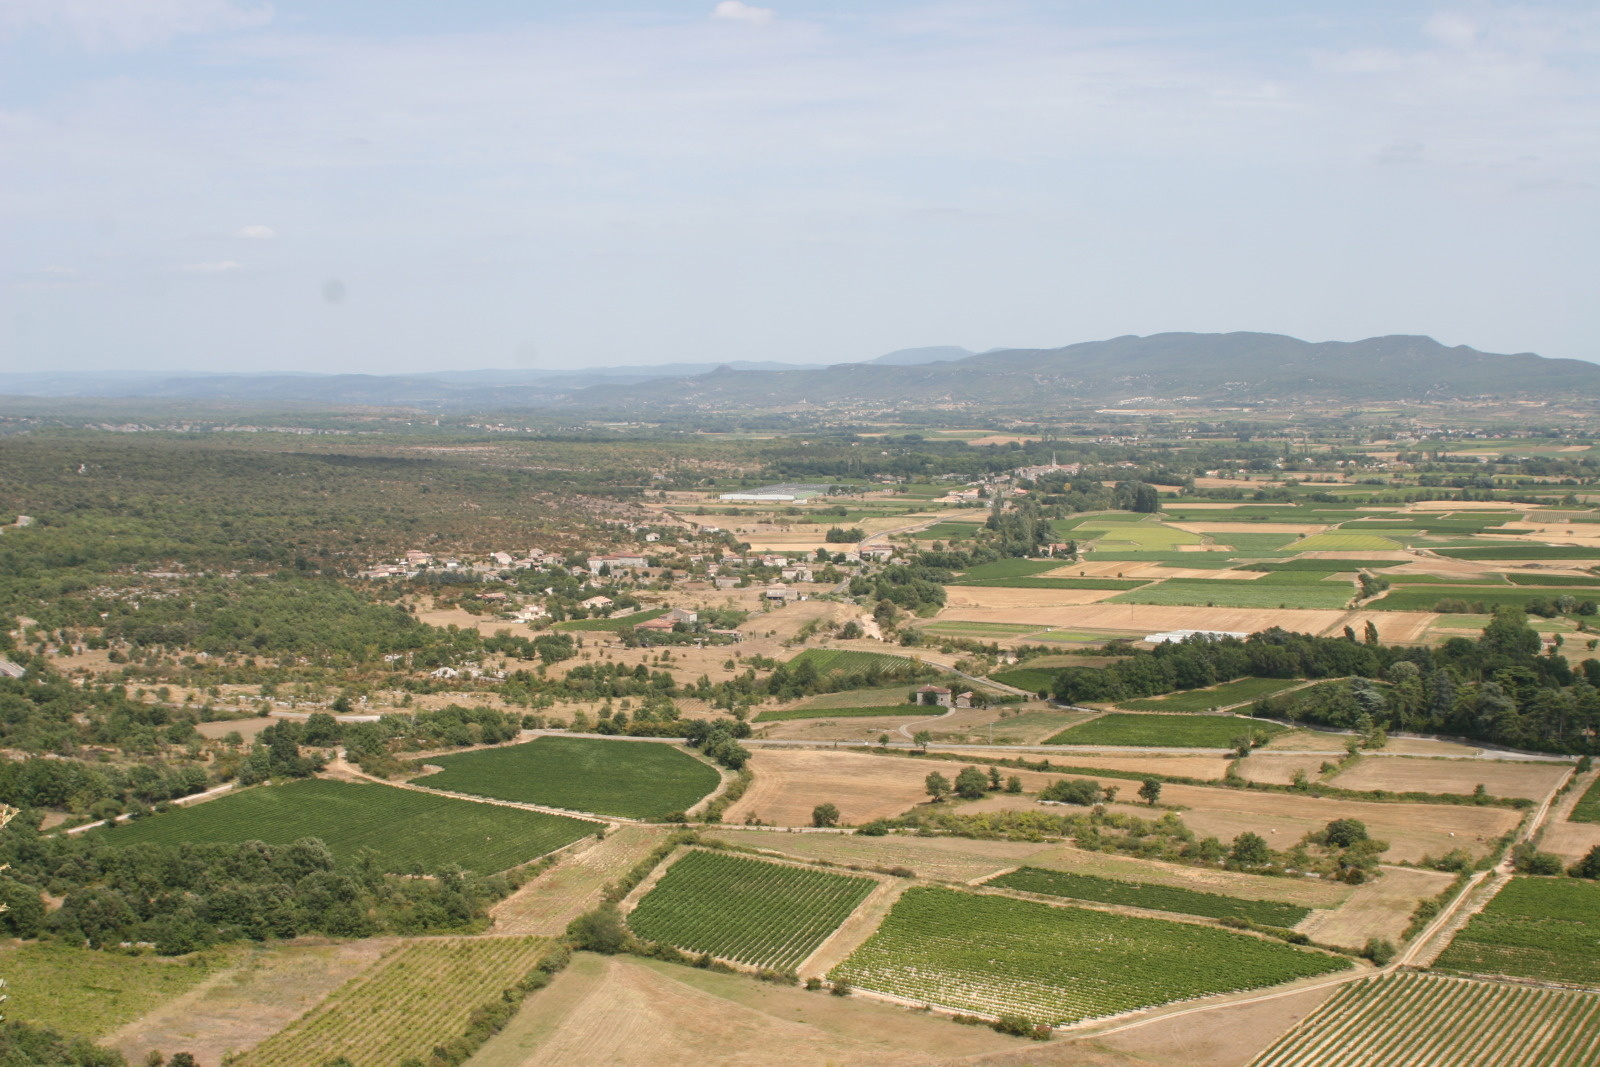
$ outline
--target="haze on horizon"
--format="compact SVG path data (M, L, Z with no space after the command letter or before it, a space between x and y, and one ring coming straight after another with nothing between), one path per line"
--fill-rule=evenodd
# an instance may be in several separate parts
M0 371L128 369L385 372L755 360L834 364L919 345L1052 346L1137 332L1258 330L1322 341L1415 332L1484 350L1599 360L1596 270L1600 12L1582 2L1108 3L691 0L434 4L405 0L0 0Z

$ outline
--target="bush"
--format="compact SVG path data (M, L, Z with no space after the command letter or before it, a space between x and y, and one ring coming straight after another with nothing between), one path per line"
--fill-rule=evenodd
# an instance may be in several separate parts
M630 948L632 939L615 905L606 904L573 920L567 928L567 935L576 948L612 955L624 952Z
M853 991L853 986L847 981L843 980L833 981L829 991L833 996L840 997L848 997L852 995Z
M1362 951L1362 956L1370 960L1379 967L1384 966L1391 962L1396 953L1395 947L1388 939L1374 937L1368 939Z

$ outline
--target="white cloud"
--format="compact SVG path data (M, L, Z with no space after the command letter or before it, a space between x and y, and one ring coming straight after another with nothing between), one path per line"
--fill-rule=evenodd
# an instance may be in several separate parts
M73 268L64 266L53 265L35 269L19 272L16 276L19 280L41 282L49 282L64 283L78 280L81 276L80 272Z
M268 226L256 224L257 225L247 225L236 231L235 236L242 239L259 240L271 240L277 237L277 232Z
M726 20L747 22L756 25L770 24L776 18L774 9L753 6L738 0L721 0L712 11L712 18Z
M241 269L241 264L230 260L225 261L205 262L185 265L180 269L186 273L203 274L217 274L231 272Z
M129 50L165 42L177 36L258 27L270 21L275 13L269 0L0 0L0 32L33 28L65 31L89 48L99 50Z

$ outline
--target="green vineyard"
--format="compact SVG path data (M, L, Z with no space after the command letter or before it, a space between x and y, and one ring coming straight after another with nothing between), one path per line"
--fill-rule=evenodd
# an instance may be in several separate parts
M528 743L429 758L444 770L418 779L416 783L437 789L614 816L650 819L686 810L719 786L718 771L673 745L653 742L553 737L543 737Z
M1404 1064L1428 1064L1434 1067L1586 1067L1600 1061L1600 994L1488 982L1415 973L1399 973L1344 985L1336 994L1254 1060L1250 1067L1392 1067Z
M233 1061L236 1067L303 1067L328 1063L342 1056L354 1067L392 1067L408 1059L425 1060L435 1048L463 1034L473 1012L525 977L549 951L551 943L542 937L417 940L396 949L366 973L354 979L292 1025Z
M987 880L987 885L1046 895L1215 918L1242 918L1270 926L1292 927L1309 914L1309 909L1286 903L1244 899L1174 887L1126 882L1095 876L1026 867Z
M639 937L753 966L789 971L800 965L851 913L875 888L874 880L693 849L675 863L629 915L629 924Z
M1232 747L1236 738L1258 732L1273 736L1285 732L1284 726L1265 720L1244 718L1232 715L1129 713L1110 713L1084 722L1047 739L1046 744L1087 745L1202 747L1217 748Z
M929 887L907 889L873 936L832 973L834 977L873 991L987 1015L1014 1014L1053 1024L1064 1024L1174 1001L1266 986L1348 968L1350 961L1220 929Z
M1587 880L1517 877L1459 932L1434 966L1442 970L1519 977L1600 987L1600 952L1595 951L1600 935L1600 884Z
M524 863L596 831L598 824L590 821L456 799L382 785L310 779L279 786L256 787L201 804L95 831L112 844L232 843L253 840L282 845L304 838L320 838L341 862L351 861L360 849L372 849L385 870L406 873L418 867L429 872L452 863L487 874Z

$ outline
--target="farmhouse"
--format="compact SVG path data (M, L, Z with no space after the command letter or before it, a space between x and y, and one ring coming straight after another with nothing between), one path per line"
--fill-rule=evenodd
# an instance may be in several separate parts
M951 707L953 698L951 689L929 684L916 690L916 703L920 705Z
M643 569L648 567L648 561L645 556L633 554L607 554L598 556L589 557L587 563L589 572L593 575L598 575L603 568L608 568L612 572L622 569Z
M611 598L602 595L598 595L579 602L580 606L589 611L596 611L603 610L612 606L614 602Z

